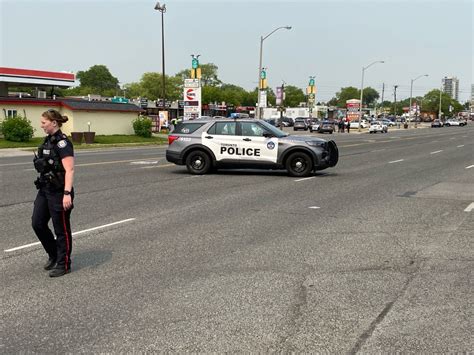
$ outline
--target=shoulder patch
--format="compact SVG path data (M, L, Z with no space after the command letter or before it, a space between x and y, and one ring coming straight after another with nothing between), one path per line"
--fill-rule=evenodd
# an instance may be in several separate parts
M60 140L57 144L57 145L59 148L63 148L67 146L67 144L66 140Z

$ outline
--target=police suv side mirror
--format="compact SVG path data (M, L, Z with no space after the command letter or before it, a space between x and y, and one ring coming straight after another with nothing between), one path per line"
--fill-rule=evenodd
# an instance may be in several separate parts
M267 138L271 138L275 136L273 134L268 132L264 132L263 135L263 137Z

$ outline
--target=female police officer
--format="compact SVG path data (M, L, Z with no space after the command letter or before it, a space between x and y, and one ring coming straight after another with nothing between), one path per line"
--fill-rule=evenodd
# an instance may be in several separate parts
M69 119L55 110L48 110L41 115L41 128L48 134L43 143L38 149L38 154L34 160L35 167L39 174L35 184L39 190L34 205L32 220L33 228L49 257L48 261L44 266L44 270L51 270L49 274L52 277L58 277L70 272L72 243L70 219L74 195L73 187L74 167L74 156L72 143L68 139L59 129ZM52 219L56 240L48 225L49 219Z

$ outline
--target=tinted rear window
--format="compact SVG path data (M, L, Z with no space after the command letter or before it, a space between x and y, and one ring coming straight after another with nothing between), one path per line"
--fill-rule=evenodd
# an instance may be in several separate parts
M190 134L194 132L206 123L191 122L193 123L179 123L173 131L173 133L184 134Z

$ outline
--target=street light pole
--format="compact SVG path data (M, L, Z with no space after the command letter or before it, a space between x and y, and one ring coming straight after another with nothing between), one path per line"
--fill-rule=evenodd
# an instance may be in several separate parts
M261 109L260 92L261 88L260 87L262 68L263 52L263 41L275 32L281 29L285 29L289 30L293 27L289 26L281 26L277 28L276 28L271 32L265 36L261 36L260 39L260 46L259 61L258 82L257 80L258 85L257 90L257 98L258 102L256 111L257 115L256 115L259 120L261 117Z
M362 73L361 88L360 99L359 114L358 131L361 132L361 128L362 110L363 95L364 83L364 74L365 70L369 68L371 66L377 63L384 63L384 61L375 61L365 67L362 67Z
M157 2L154 9L160 12L161 12L162 28L162 108L164 112L166 105L166 99L165 80L165 64L164 43L164 14L166 11L166 5L164 4L160 6L160 2Z
M440 88L439 105L439 109L438 118L441 122L442 108L442 88Z
M412 116L411 117L412 107L412 96L413 82L422 77L426 77L429 75L427 74L423 74L421 75L420 75L414 79L411 79L410 92L409 109L409 122L411 122ZM415 128L417 127L417 123L415 121Z

